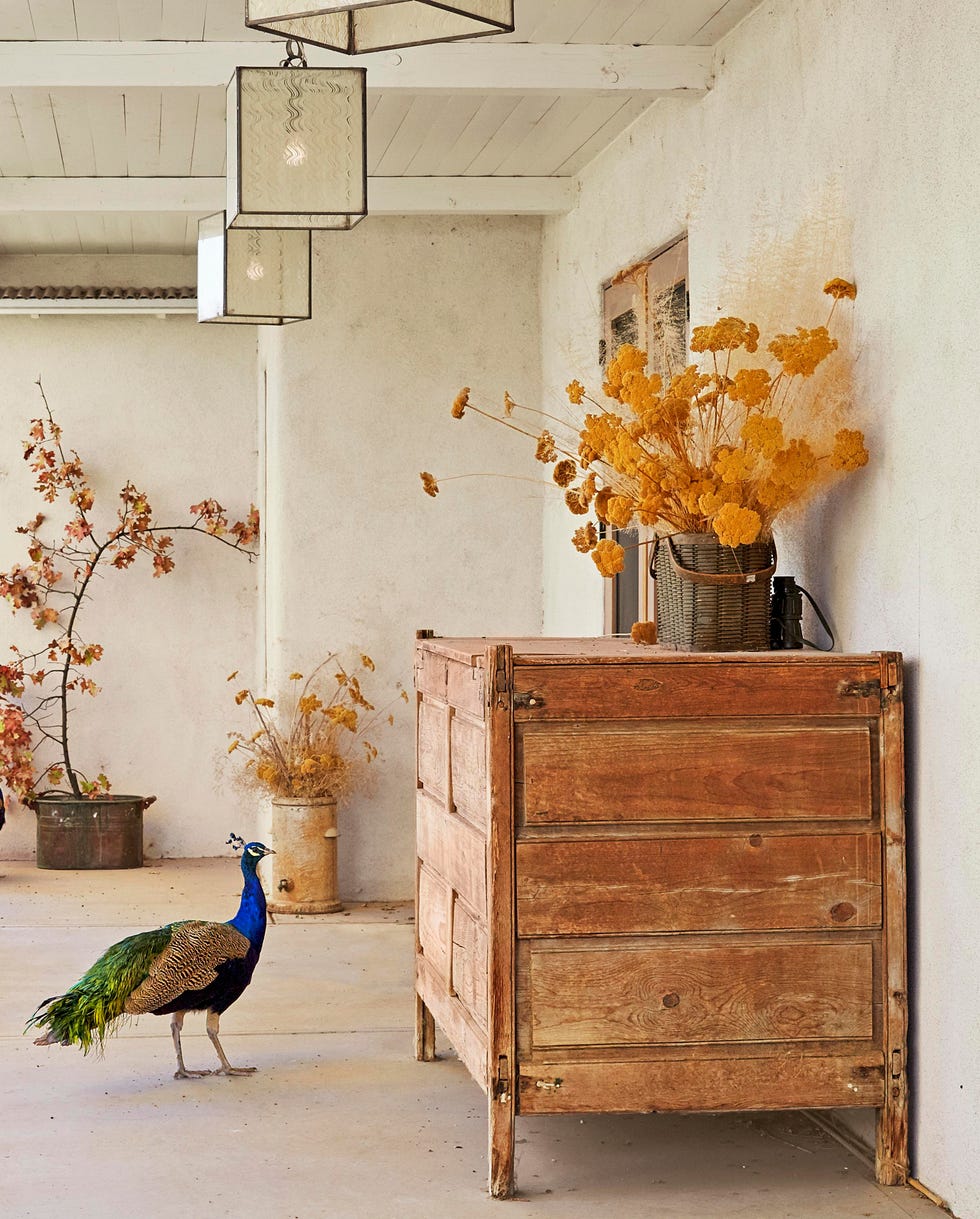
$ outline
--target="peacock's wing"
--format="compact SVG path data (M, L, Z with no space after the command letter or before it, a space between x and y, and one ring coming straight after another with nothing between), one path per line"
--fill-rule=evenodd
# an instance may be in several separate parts
M183 993L203 990L217 978L218 967L229 960L245 958L250 946L248 938L228 924L204 921L187 921L173 926L169 942L150 964L145 977L130 993L124 1004L124 1013L133 1015L153 1012L171 1003Z

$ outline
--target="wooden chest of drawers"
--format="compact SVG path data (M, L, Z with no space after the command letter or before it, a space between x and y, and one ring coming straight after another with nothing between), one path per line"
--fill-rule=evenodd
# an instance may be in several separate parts
M432 1059L436 1020L489 1099L491 1194L513 1192L514 1115L571 1112L878 1107L878 1181L902 1183L907 1174L905 899L901 657L894 653L848 656L793 652L686 655L610 639L497 641L419 637L416 659L418 715L417 928L417 1055Z

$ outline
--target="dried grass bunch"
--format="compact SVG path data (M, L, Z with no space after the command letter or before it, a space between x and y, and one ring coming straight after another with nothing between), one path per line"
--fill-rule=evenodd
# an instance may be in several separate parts
M306 677L300 672L290 673L291 693L279 704L267 697L256 697L250 689L241 689L235 696L236 704L250 703L258 728L250 735L232 731L228 752L246 755L242 776L244 784L277 797L306 799L331 798L339 800L349 795L364 781L367 766L378 757L378 749L366 735L383 721L392 724L391 703L379 710L364 695L361 684L364 675L376 669L371 657L361 653L358 667L347 670L333 652ZM398 682L396 698L408 701L407 694Z
M452 417L461 419L468 409L524 433L536 443L535 459L552 467L552 480L562 491L571 514L596 517L576 530L571 541L581 553L590 553L602 576L612 577L624 568L624 547L599 526L620 529L643 525L662 533L714 533L722 544L733 547L770 537L776 516L824 488L835 476L864 466L869 458L861 431L837 426L850 388L849 362L827 374L823 366L840 346L830 329L839 302L856 298L855 285L835 277L823 289L833 299L826 324L775 335L767 345L768 360L752 360L762 339L757 325L732 316L693 329L690 347L703 361L663 375L648 368L648 354L631 345L622 346L607 367L603 393L607 403L591 396L577 379L567 386L569 404L583 410L572 422L520 405L505 393L502 417L473 405L467 388L453 402ZM516 410L544 417L548 425L538 433L513 421ZM440 481L426 471L421 477L426 494L438 495Z

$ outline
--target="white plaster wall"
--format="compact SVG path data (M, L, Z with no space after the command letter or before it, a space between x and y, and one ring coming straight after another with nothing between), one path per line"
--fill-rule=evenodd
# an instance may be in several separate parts
M838 273L856 278L855 334L860 349L858 407L872 453L872 464L781 536L782 571L795 573L831 612L843 650L898 648L908 663L912 1017L913 1171L965 1218L980 1214L980 949L976 932L980 887L980 847L976 830L980 775L974 760L980 731L980 578L972 557L980 545L976 495L979 280L977 219L980 161L976 59L980 14L973 0L924 7L919 0L777 0L763 5L722 44L715 88L702 102L663 102L644 116L583 174L581 206L546 226L542 316L545 394L557 396L574 370L593 374L600 280L688 228L694 322L712 320L718 279L777 228L789 235L836 205L837 216L812 228L826 265L798 268L816 279ZM561 509L550 514L545 531L546 632L592 632L601 622L600 592L587 567L568 547L569 519Z
M540 387L539 299L540 221L514 218L370 218L348 234L316 237L314 319L261 336L268 399L266 433L266 509L268 560L264 593L268 675L273 691L293 670L306 671L331 648L366 650L378 664L372 689L379 698L399 680L410 690L415 630L428 627L443 635L537 634L541 628L541 488L519 482L480 478L447 482L437 500L423 495L418 472L428 470L440 477L475 472L535 472L530 443L471 415L454 422L449 409L461 385L471 385L474 397L501 402L505 388L534 400ZM343 897L369 899L409 896L414 882L414 706L397 705L395 727L377 734L382 752L373 789L353 799L340 812L340 884Z
M0 567L25 560L23 540L13 529L43 508L22 457L21 440L41 405L33 382L40 376L67 445L79 450L97 492L96 511L114 518L119 490L128 478L146 493L160 523L184 523L189 505L213 495L231 512L245 512L256 497L256 335L252 328L198 326L194 318L0 317L3 370L0 405ZM230 828L247 835L255 825L254 811L221 781L218 772L237 713L225 679L234 668L250 666L255 652L255 566L209 538L177 534L174 547L175 571L157 580L141 561L124 573L109 569L79 621L88 639L105 644L105 658L91 673L104 690L94 699L80 699L72 733L74 761L88 773L108 772L116 791L159 797L146 815L145 847L149 857L220 855ZM17 808L0 834L0 856L29 857L34 844L34 816ZM16 636L18 619L0 602L0 653ZM27 622L27 643L39 638Z

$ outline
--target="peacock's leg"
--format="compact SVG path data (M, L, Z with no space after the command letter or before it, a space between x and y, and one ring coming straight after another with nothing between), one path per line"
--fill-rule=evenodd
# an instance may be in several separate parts
M222 1065L214 1074L237 1075L247 1075L255 1072L258 1068L252 1067L232 1067L223 1050L218 1037L218 1033L220 1014L213 1010L209 1010L206 1023L207 1032L218 1055Z
M183 1021L186 1014L183 1010L172 1013L171 1030L176 1053L178 1070L174 1074L174 1079L180 1079L206 1076L213 1073L208 1070L202 1070L188 1071L184 1065L180 1037Z

